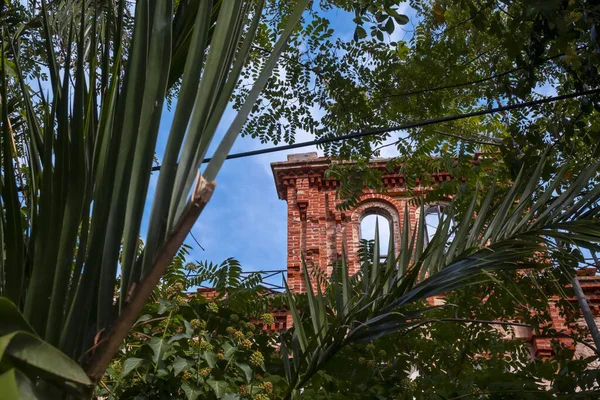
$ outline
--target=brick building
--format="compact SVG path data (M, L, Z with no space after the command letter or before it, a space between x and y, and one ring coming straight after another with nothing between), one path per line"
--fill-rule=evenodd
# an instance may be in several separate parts
M419 218L420 207L412 199L428 189L428 187L413 188L411 195L406 189L405 180L401 175L387 173L385 166L387 160L379 159L372 162L370 167L379 169L384 173L383 180L386 190L386 194L379 194L369 190L364 192L357 206L349 211L341 211L337 209L336 190L339 184L336 180L327 178L325 173L331 161L328 157L317 157L316 153L290 154L287 161L271 163L278 198L286 201L288 206L287 268L288 284L292 291L301 292L305 290L304 280L301 269L301 256L305 256L307 262L330 274L331 267L341 255L343 244L347 250L350 272L355 273L359 267L357 251L361 234L361 221L369 215L377 215L388 221L395 240L395 248L400 249L400 227L405 217L405 207L408 207L408 217L412 227ZM580 277L580 281L594 314L600 317L600 276L596 275L594 270L587 269ZM520 328L515 330L517 336L530 342L532 347L532 352L537 356L552 356L552 350L549 338L534 337L530 328ZM553 323L558 330L564 329L564 319L559 315L558 310L552 307L551 311ZM433 176L435 183L452 179L448 173L441 172ZM443 205L433 204L425 208L425 213L438 213ZM585 354L590 351L584 346L577 346L577 353Z

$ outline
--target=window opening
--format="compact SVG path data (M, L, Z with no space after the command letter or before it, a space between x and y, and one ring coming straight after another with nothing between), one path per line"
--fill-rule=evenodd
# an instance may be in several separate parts
M389 246L391 221L387 216L377 213L370 213L362 218L360 225L360 238L366 240L370 241L375 239L375 235L376 223L380 232L379 233L380 259L384 259L387 257Z
M428 245L436 234L438 229L441 224L447 217L444 205L436 204L437 205L432 205L425 208L425 228L424 226L425 234L425 244ZM447 246L451 243L454 237L454 233L451 233L450 237L449 235ZM451 221L451 230L455 225L454 221Z

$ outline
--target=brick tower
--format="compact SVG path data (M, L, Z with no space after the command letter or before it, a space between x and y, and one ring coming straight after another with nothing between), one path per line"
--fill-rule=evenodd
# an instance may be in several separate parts
M387 159L378 159L371 162L370 168L380 169L383 173L383 183L386 189L385 194L378 194L371 190L364 191L358 204L353 210L343 211L337 210L336 190L340 182L325 177L325 172L333 160L325 157L318 157L316 153L290 154L287 161L271 163L271 165L279 199L286 201L288 206L287 270L289 288L295 292L306 291L301 269L301 258L304 254L309 265L313 265L330 274L332 265L338 260L342 252L342 244L346 248L349 264L350 273L354 274L359 267L357 253L361 232L361 220L367 216L374 214L382 216L390 223L391 230L396 241L394 249L399 249L400 227L404 221L405 209L407 205L411 228L419 218L420 208L412 200L414 196L419 196L429 187L413 188L409 194L402 175L388 173L385 167ZM591 308L600 325L600 275L596 275L595 267L587 270L578 271L579 279ZM540 357L553 356L551 338L534 336L532 329L516 327L514 336L531 344L532 355ZM559 331L568 332L564 319L553 305L557 299L553 298L550 304L551 323ZM583 345L571 343L577 355L589 355L589 350ZM433 176L436 183L452 179L448 173L441 172ZM439 208L439 204L424 208L426 213ZM286 325L291 326L291 318L288 314ZM572 297L567 300L577 305L577 300ZM570 344L569 339L561 338L561 342ZM282 314L282 321L287 317ZM578 323L585 324L582 319Z
M405 209L408 205L410 222L412 227L419 216L420 209L410 198L420 192L413 189L411 196L406 189L404 179L401 175L385 172L386 159L376 159L371 164L371 168L384 171L383 182L386 188L386 194L380 194L368 189L363 193L356 208L348 211L341 211L335 208L340 203L336 198L336 192L339 182L324 176L332 160L324 157L317 157L317 153L289 154L287 162L276 162L271 165L279 198L288 202L288 250L287 257L288 283L293 291L304 291L304 281L301 271L301 258L304 254L309 265L313 265L330 274L332 265L338 260L342 252L342 245L346 247L351 275L358 269L357 251L361 235L360 229L362 218L376 213L388 221L395 240L395 249L400 249L400 227L404 221ZM450 178L450 174L443 172L433 177L437 183Z

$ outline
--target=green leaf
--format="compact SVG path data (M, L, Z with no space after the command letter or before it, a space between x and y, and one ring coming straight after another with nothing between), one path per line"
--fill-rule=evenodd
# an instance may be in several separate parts
M226 342L222 344L222 348L224 353L224 359L228 361L232 358L237 351L237 347L233 346L229 343Z
M177 356L173 362L173 371L175 376L179 375L182 371L187 369L189 366L193 365L193 361Z
M229 388L229 384L225 381L216 381L208 378L207 383L213 390L215 394L219 399L223 397L225 395L225 391Z
M354 34L354 40L357 41L361 39L363 39L367 37L367 33L363 27L359 25L357 25Z
M203 390L195 385L188 383L184 383L181 387L186 395L187 399L190 400L196 400L200 395L204 394L204 390Z
M400 25L406 25L409 21L409 20L408 16L401 14L398 14L394 15L394 17L395 21Z
M243 363L238 363L237 365L244 373L246 377L248 383L250 383L253 377L253 371L251 367L247 364Z
M20 393L19 386L17 382L16 373L16 369L11 369L0 376L0 392L5 399L18 399L23 398L22 393Z
M388 34L392 34L394 32L395 26L393 18L389 17L391 18L388 18L386 23L384 27L384 29Z
M23 331L35 334L33 329L20 312L14 303L7 298L3 297L0 297L0 320L2 323L0 326L0 336L8 334L15 331Z
M126 359L123 364L123 369L122 376L125 377L131 372L134 371L146 362L146 360L140 358L132 357L127 359Z
M240 395L239 394L229 393L225 393L221 398L221 399L226 400L237 400L241 399Z
M153 337L149 340L148 346L150 346L154 353L153 360L154 363L158 363L159 360L161 360L164 353L168 348L169 346L167 342L161 338Z
M210 368L214 368L216 364L218 359L216 354L215 353L210 351L207 351L203 353L202 356L205 360Z
M6 357L19 361L36 370L41 374L47 375L51 378L57 378L82 385L91 387L92 383L80 366L56 348L43 341L30 333L21 331L17 331L0 337L0 360Z
M159 304L157 313L159 314L157 315L161 315L176 308L178 306L177 305L174 301L166 299L160 298L158 302Z
M10 400L29 399L38 399L42 400L48 398L47 393L43 393L36 385L33 381L20 371L15 369L11 369L0 375L0 394L2 395L2 399Z

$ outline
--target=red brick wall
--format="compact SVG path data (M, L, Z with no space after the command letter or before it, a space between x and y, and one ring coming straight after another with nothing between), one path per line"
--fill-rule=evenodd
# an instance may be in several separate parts
M374 209L392 219L396 250L399 249L400 229L405 217L406 208L412 228L418 219L419 208L409 201L413 199L406 189L404 180L401 175L384 172L383 182L386 188L386 194L378 194L368 190L363 194L357 207L349 211L337 211L336 190L339 182L325 178L325 173L331 161L327 158L318 158L315 152L288 156L288 161L273 163L272 168L279 198L286 201L288 206L288 251L287 256L288 284L293 292L301 292L306 290L301 268L303 254L308 265L313 265L330 274L332 266L341 255L343 245L346 249L351 273L357 272L358 264L357 253L360 236L360 222L362 217ZM600 316L600 276L589 276L580 278L583 288L595 314ZM530 342L535 356L552 356L551 338L533 336L531 330L521 328L517 336ZM552 323L557 330L568 333L564 318L559 315L559 310L551 306ZM372 164L372 168L378 168L385 172L385 160L375 160ZM437 183L451 178L448 173L441 172L434 177ZM413 195L419 195L429 188L423 187L412 191ZM287 325L291 325L291 317L287 316ZM561 339L566 345L569 339ZM435 303L437 299L430 299Z
M315 153L288 156L288 162L273 163L272 167L278 192L280 199L287 200L288 210L288 253L287 257L288 283L293 291L305 291L305 285L301 267L303 254L308 265L313 265L330 274L332 266L341 255L343 246L345 246L351 273L357 272L358 264L357 253L360 236L360 223L363 216L373 212L384 214L392 220L396 249L400 248L400 228L404 222L406 207L412 227L418 217L419 207L409 201L413 199L406 189L403 177L396 174L384 175L384 183L387 189L385 194L379 194L369 190L363 194L357 207L349 211L340 211L335 208L340 203L336 198L337 181L326 179L325 174L330 161L326 158L318 158ZM449 174L441 173L435 177L439 180L449 179ZM385 161L372 163L374 168L384 168Z

